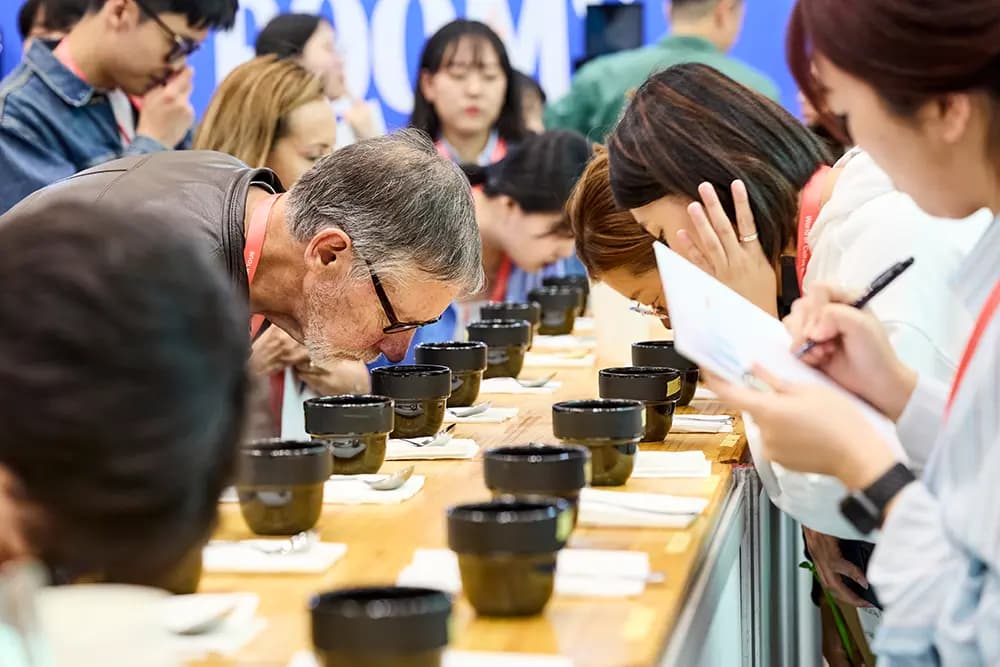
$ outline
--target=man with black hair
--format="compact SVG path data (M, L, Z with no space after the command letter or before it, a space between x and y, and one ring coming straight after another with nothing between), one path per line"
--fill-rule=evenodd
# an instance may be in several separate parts
M18 13L18 28L22 41L23 49L26 53L35 39L56 43L65 36L87 11L89 0L26 0Z
M48 184L117 157L187 147L194 114L190 101L193 72L185 61L213 29L231 27L235 19L237 0L90 0L85 14L54 50L36 39L20 64L0 84L0 192L0 212L5 211L32 192Z
M664 4L670 27L669 34L656 44L604 56L587 63L575 74L569 93L546 108L544 120L546 128L573 129L583 134L590 140L603 143L605 135L612 130L630 96L651 74L677 64L695 62L709 65L741 83L777 101L779 94L776 84L764 74L727 54L735 43L743 26L746 0L666 0Z
M190 230L152 216L114 218L70 203L0 225L0 283L3 287L0 309L0 390L0 567L25 557L41 560L58 582L89 580L180 588L184 564L201 549L215 523L218 496L232 475L245 404L246 312L214 260L200 251L197 237ZM189 591L193 582L189 576L183 587Z

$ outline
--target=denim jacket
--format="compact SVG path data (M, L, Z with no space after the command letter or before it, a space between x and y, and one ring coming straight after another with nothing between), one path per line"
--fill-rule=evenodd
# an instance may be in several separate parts
M123 147L111 106L106 96L76 76L55 57L49 47L40 40L35 40L23 60L0 84L0 215L33 191L83 170L119 157L167 150L158 141L138 135L127 148ZM180 147L186 147L190 139L186 139Z

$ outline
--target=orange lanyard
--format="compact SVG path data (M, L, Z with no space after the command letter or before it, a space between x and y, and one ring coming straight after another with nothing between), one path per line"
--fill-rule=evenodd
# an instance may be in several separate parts
M812 253L807 239L820 212L823 194L827 175L831 170L831 166L823 165L815 172L806 185L803 191L798 224L798 234L796 260L796 272L800 290L801 290L806 270Z
M510 276L512 271L512 262L509 257L504 256L499 267L495 284L491 293L491 301L496 302L501 302L506 301L506 294Z
M979 316L962 356L950 393L946 406L945 415L949 413L965 374L986 328L992 319L1000 303L1000 281L998 281L991 292Z
M247 274L248 287L253 282L260 260L269 219L274 205L282 194L273 194L266 197L255 206L247 233L244 251L244 257ZM263 315L256 314L251 317L250 327L251 339L255 338L265 319Z
M500 161L506 156L507 150L506 141L502 138L498 138L495 144L488 163L493 164ZM435 147L440 156L446 159L454 161L454 158L446 146L443 140L439 140L435 142Z
M64 38L56 47L53 54L63 65L82 81L88 83L82 71L68 47L67 41ZM126 147L131 144L133 138L116 116L115 121L122 145ZM131 96L127 97L131 103L136 109L141 110L141 99Z

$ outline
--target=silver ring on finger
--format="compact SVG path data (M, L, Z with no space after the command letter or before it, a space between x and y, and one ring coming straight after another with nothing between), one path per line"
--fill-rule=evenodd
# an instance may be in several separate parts
M754 233L739 237L739 243L744 244L749 243L758 240L758 233L754 231Z

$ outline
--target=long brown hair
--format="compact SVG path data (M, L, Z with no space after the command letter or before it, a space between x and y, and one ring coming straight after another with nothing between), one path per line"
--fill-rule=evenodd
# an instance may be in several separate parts
M823 145L809 130L779 105L704 64L686 64L674 66L652 75L638 90L608 140L610 179L616 201L624 208L637 208L666 196L677 196L692 201L700 200L697 187L705 181L713 185L731 221L736 219L730 188L732 182L740 178L747 188L762 248L772 264L795 237L800 193L820 165L830 161Z
M991 0L797 0L789 23L786 50L790 68L801 90L817 110L825 107L822 88L812 72L814 54L821 54L847 73L868 83L897 115L908 117L924 102L936 95L982 89L994 100L993 146L1000 143L1000 64L1000 1ZM826 116L825 121L832 131L840 131L844 127L835 119Z
M642 229L629 211L621 208L616 203L611 189L607 152L599 145L595 150L595 155L582 174L565 208L573 230L578 258L582 261L591 277L597 279L607 272L620 268L626 269L634 275L641 275L656 268L655 256L652 248L653 238Z
M253 167L263 167L274 145L287 131L287 118L290 113L307 103L325 99L321 80L294 62L271 55L255 58L237 67L222 81L212 98L194 139L194 149L220 151L234 156Z

